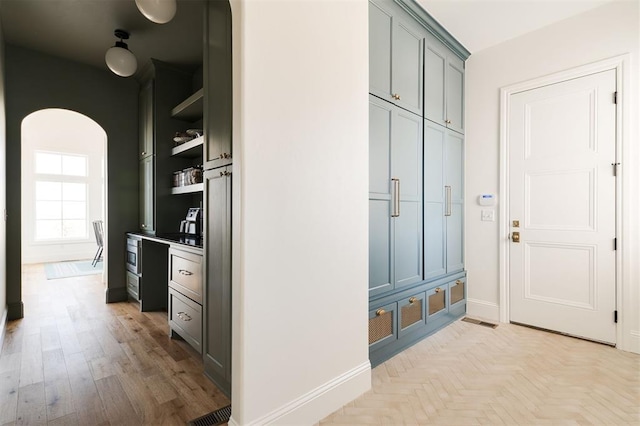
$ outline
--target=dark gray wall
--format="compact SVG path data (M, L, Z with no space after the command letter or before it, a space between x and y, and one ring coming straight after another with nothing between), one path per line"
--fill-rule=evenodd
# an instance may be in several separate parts
M137 107L139 86L136 80L118 77L110 72L11 45L6 45L6 94L7 196L8 217L7 226L7 295L10 319L22 317L21 286L21 255L20 251L21 225L21 124L23 119L32 112L47 108L64 108L84 114L98 123L107 132L107 218L108 234L106 238L108 246L107 303L126 299L124 258L125 232L138 229L138 114Z

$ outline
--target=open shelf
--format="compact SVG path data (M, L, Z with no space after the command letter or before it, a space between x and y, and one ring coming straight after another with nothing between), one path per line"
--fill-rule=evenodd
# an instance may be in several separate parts
M203 87L171 110L171 116L181 120L193 122L201 119L203 115Z
M197 183L199 184L186 185L188 186L172 187L171 189L171 193L175 195L202 192L204 187L204 183Z
M203 145L204 137L200 136L196 138L175 147L171 151L171 156L177 156L191 158L202 156L202 150L200 149Z

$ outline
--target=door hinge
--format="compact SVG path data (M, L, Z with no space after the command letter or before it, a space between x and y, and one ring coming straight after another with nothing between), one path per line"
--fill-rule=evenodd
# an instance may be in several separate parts
M614 251L618 250L617 249L617 238L614 238L613 244L614 248Z
M613 97L613 103L616 104L617 104L617 92L618 91L614 92Z
M614 323L617 323L618 321L618 313L616 309L614 312Z
M616 177L617 177L617 173L618 167L620 164L619 162L615 163L611 163L611 164L613 167L613 176Z

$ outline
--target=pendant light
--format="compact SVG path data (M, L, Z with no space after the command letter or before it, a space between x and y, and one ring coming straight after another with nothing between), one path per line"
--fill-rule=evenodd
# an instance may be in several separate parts
M175 0L134 0L139 10L146 18L155 23L162 24L166 23L172 20L176 13L177 5Z
M105 61L110 70L116 74L123 77L128 77L134 74L137 68L137 62L136 58L131 51L128 50L128 45L122 41L129 38L129 34L125 30L116 29L114 33L116 37L120 39L120 41L116 41L115 46L108 49L105 55Z

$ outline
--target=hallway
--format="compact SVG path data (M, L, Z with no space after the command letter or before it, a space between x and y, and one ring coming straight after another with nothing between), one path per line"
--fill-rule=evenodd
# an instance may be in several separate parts
M97 275L46 281L43 265L23 265L23 295L25 319L9 323L0 359L0 424L61 425L99 425L184 424L188 421L229 404L228 399L204 376L200 355L182 340L169 340L166 312L139 313L136 303L104 304L104 287Z

